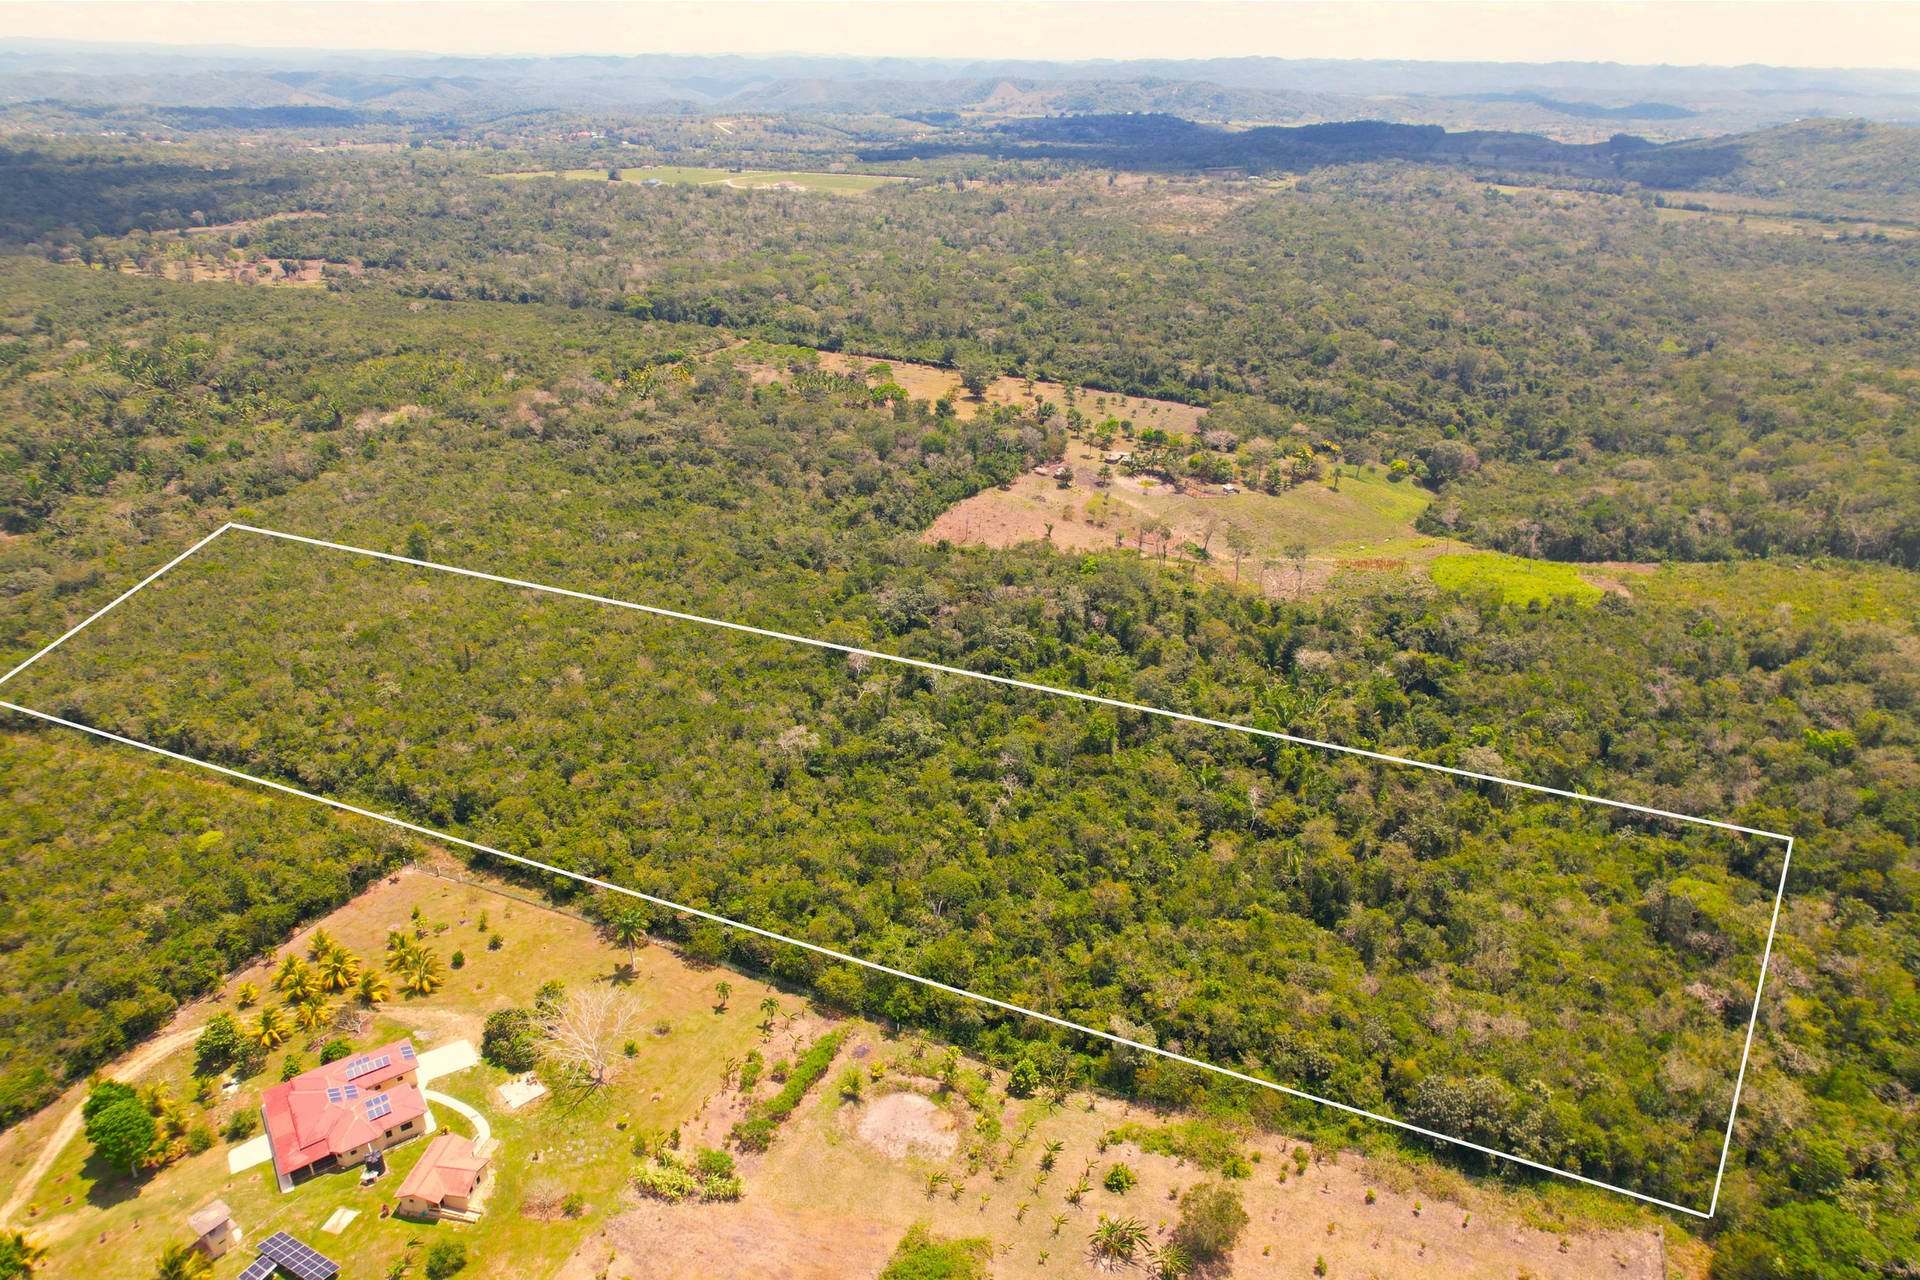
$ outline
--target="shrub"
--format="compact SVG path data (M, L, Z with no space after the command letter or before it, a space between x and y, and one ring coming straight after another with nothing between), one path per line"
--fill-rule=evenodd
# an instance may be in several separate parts
M761 1107L759 1116L736 1124L730 1135L741 1150L762 1151L766 1150L778 1128L797 1106L809 1088L825 1074L848 1033L843 1030L828 1034L810 1048L788 1076L780 1092ZM785 1064L776 1064L775 1078L779 1079L779 1068Z
M499 951L502 947L504 943L504 938L500 933L495 932L490 935L487 945L489 951Z
M856 1065L848 1067L842 1076L840 1086L843 1096L856 1101L862 1097L866 1082L865 1073Z
M510 1072L531 1071L539 1063L540 1051L532 1030L533 1015L528 1009L510 1008L490 1013L483 1030L481 1057L489 1064Z
M215 1074L233 1063L240 1054L246 1039L232 1014L220 1013L211 1018L203 1028L195 1043L196 1074Z
M735 1163L733 1157L725 1151L702 1147L695 1153L694 1168L704 1178L712 1177L729 1178L735 1175Z
M638 1045L636 1041L630 1039L625 1042L623 1049L624 1056L631 1058L636 1057L638 1053Z
M230 1142L238 1143L249 1139L258 1131L260 1124L259 1114L253 1109L242 1109L234 1114L229 1120L223 1132L225 1138Z
M640 1193L673 1202L696 1196L706 1200L737 1200L743 1192L743 1181L734 1171L732 1158L726 1152L702 1148L691 1169L678 1157L666 1150L657 1150L635 1175L635 1187Z
M353 1046L349 1041L342 1039L334 1039L326 1043L320 1051L320 1061L323 1065L332 1063L348 1056L353 1053Z
M903 1237L887 1267L880 1275L879 1280L983 1280L988 1275L986 1264L991 1252L990 1242L983 1238L957 1240L934 1236L925 1222L912 1224Z
M1180 1198L1181 1217L1175 1232L1176 1239L1197 1258L1204 1260L1215 1257L1231 1249L1250 1220L1237 1193L1228 1188L1211 1183L1202 1183L1187 1190Z
M289 1053L283 1061L280 1076L281 1083L291 1081L302 1072L301 1060L298 1054Z
M210 1150L216 1143L217 1139L212 1129L204 1123L192 1125L186 1136L186 1144L189 1154L198 1155Z
M434 1242L427 1254L424 1273L428 1280L445 1280L466 1267L468 1260L464 1244L455 1239L445 1238Z
M1115 1163L1109 1170L1103 1181L1103 1185L1108 1192L1116 1194L1123 1194L1132 1188L1138 1181L1136 1173L1125 1163Z
M566 995L564 983L557 979L549 979L538 988L535 995L535 1006L536 1010L557 1006L564 1002Z
M158 1129L154 1119L137 1099L126 1098L113 1101L96 1112L86 1123L85 1131L97 1154L110 1166L129 1173L148 1155L158 1141Z
M1038 1068L1030 1058L1022 1057L1010 1071L1005 1091L1011 1096L1018 1098L1028 1097L1038 1090L1043 1082Z
M256 1040L248 1040L243 1045L231 1065L236 1079L248 1079L258 1075L264 1069L268 1055L268 1049Z
M455 950L449 958L449 963L451 968L457 970L463 968L466 962L464 952L460 950Z
M578 1218L584 1215L587 1206L583 1195L578 1190L569 1193L563 1201L561 1207L561 1211L564 1216L570 1218Z

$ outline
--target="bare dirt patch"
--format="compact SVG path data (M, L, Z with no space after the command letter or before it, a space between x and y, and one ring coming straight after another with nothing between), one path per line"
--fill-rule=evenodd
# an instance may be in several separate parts
M915 1092L903 1091L885 1095L866 1105L853 1126L861 1141L893 1159L902 1160L913 1154L941 1161L951 1158L957 1144L953 1118L931 1100Z

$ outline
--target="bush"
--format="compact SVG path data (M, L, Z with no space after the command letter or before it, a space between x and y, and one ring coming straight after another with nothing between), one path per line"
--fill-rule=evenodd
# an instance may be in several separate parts
M451 968L457 970L463 968L466 962L464 952L460 950L455 950L449 958L449 963Z
M561 1207L562 1214L568 1218L578 1218L584 1215L587 1206L583 1195L578 1190L569 1193L563 1201Z
M240 1056L246 1040L232 1014L220 1013L211 1018L203 1028L195 1043L196 1073L207 1075L215 1074L229 1066Z
M695 1156L694 1167L701 1177L731 1178L735 1173L735 1163L733 1157L725 1151L702 1147L698 1149Z
M857 1065L848 1067L842 1076L840 1086L843 1096L856 1101L862 1097L866 1083L865 1073Z
M250 1109L243 1109L235 1113L229 1120L223 1132L225 1138L230 1142L242 1142L252 1137L260 1128L260 1118L257 1111Z
M279 1080L284 1083L292 1080L302 1072L301 1060L298 1054L289 1053L283 1061Z
M436 1241L428 1250L424 1272L428 1280L445 1280L465 1268L468 1260L464 1244L454 1239L448 1238Z
M827 1035L809 1049L793 1069L779 1093L765 1103L757 1118L735 1124L730 1136L742 1150L765 1151L778 1128L797 1106L809 1088L825 1074L848 1032L842 1030ZM776 1063L775 1079L781 1065Z
M323 1065L332 1063L348 1056L354 1051L351 1043L343 1039L336 1039L328 1042L324 1045L320 1053L320 1061Z
M1005 1091L1012 1097L1021 1098L1029 1097L1038 1090L1043 1082L1038 1068L1030 1058L1022 1057L1010 1071Z
M732 1158L727 1153L703 1148L698 1154L692 1169L670 1151L657 1150L635 1175L634 1184L639 1193L672 1202L694 1197L712 1201L737 1200L744 1191L742 1179L735 1173Z
M1225 1187L1210 1183L1202 1183L1187 1190L1180 1198L1181 1217L1175 1232L1177 1241L1197 1258L1204 1260L1215 1257L1231 1249L1250 1220L1237 1193Z
M502 947L504 943L504 938L500 933L495 932L490 935L487 945L489 951L499 951Z
M216 1143L217 1139L212 1129L204 1123L192 1125L186 1136L186 1146L190 1155L198 1155L210 1150Z
M264 1069L269 1051L255 1039L245 1042L231 1064L235 1078L243 1080L257 1076Z
M489 1064L510 1072L530 1071L539 1064L540 1052L532 1031L533 1014L526 1009L511 1008L496 1011L488 1017L483 1030L481 1058Z
M1123 1194L1132 1188L1138 1181L1137 1176L1130 1166L1123 1163L1116 1163L1110 1168L1103 1181L1103 1185L1108 1192L1116 1194Z
M983 1238L957 1240L934 1236L925 1222L912 1225L903 1237L887 1267L880 1275L879 1280L984 1280L988 1274L986 1264L991 1252L990 1242Z
M98 1155L110 1166L131 1173L153 1148L158 1140L158 1129L154 1119L137 1099L119 1099L105 1106L86 1121L86 1134Z

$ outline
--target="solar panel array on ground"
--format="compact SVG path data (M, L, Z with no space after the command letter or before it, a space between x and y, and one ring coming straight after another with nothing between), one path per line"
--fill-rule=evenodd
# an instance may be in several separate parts
M267 1238L256 1247L259 1257L243 1274L244 1280L266 1280L276 1265L300 1280L331 1280L338 1275L340 1269L338 1264L318 1253L283 1230ZM262 1264L266 1264L266 1270L258 1271Z

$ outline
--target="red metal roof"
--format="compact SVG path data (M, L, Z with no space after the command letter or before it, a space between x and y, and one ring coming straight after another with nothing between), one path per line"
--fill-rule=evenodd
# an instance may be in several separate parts
M417 1066L410 1040L402 1040L365 1054L323 1065L264 1091L263 1104L267 1132L279 1171L287 1174L327 1157L353 1150L426 1113L426 1102L417 1089L397 1079ZM377 1066L367 1065L384 1056L388 1061Z
M472 1140L453 1134L443 1134L436 1137L398 1189L397 1198L415 1196L437 1206L448 1196L468 1197L489 1161L475 1154Z

